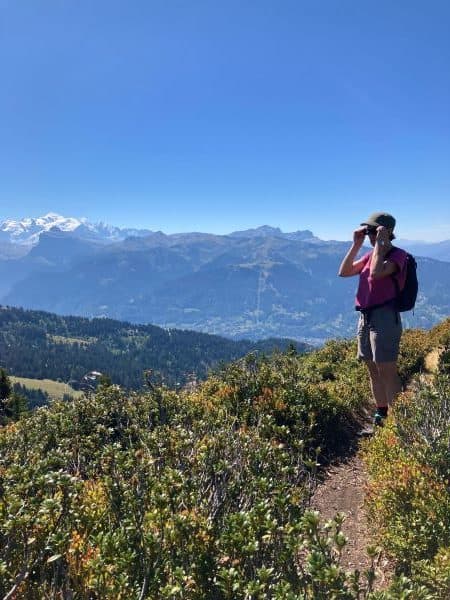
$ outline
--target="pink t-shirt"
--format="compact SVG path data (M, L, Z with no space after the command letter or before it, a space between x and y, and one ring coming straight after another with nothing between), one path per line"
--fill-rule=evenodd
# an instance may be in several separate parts
M373 250L371 250L361 258L365 261L362 270L359 275L359 283L356 298L356 308L367 308L386 303L390 300L394 300L397 294L395 285L391 275L381 278L372 278L370 275L370 267ZM398 282L400 291L404 287L406 276L406 267L407 255L405 251L398 248L394 248L389 253L385 260L398 264L398 269L394 275Z

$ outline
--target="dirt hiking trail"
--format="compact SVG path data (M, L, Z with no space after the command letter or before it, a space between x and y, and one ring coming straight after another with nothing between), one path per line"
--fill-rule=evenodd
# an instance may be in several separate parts
M337 512L344 514L345 520L341 529L348 541L342 553L341 564L345 569L350 570L358 569L362 573L370 567L371 562L365 549L373 543L364 508L364 500L367 482L367 477L364 465L359 453L359 445L357 441L349 450L348 456L341 458L334 463L325 467L321 474L321 480L315 490L311 500L311 509L319 511L323 522L334 517ZM381 590L387 587L393 575L394 564L382 553L376 557L375 564L376 579L374 589ZM430 378L438 369L439 359L442 352L442 348L434 348L425 358L425 370L421 377L425 380ZM367 413L363 420L363 435L374 434Z
M346 516L342 530L348 541L342 553L341 564L347 570L359 569L362 573L370 567L371 562L365 549L371 544L371 536L364 509L364 500L366 481L366 476L363 463L356 450L355 453L338 463L327 467L323 475L323 480L317 487L312 497L311 508L320 512L322 522L332 518L339 512ZM376 572L375 589L382 589L386 587L392 575L392 566L383 554L376 557Z

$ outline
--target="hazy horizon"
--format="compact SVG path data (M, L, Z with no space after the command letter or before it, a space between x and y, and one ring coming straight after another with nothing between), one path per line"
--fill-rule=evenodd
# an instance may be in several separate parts
M271 223L251 224L247 226L242 225L230 230L226 229L205 230L193 229L176 230L164 229L160 227L155 228L149 227L142 223L139 224L130 222L126 224L120 223L113 223L105 218L98 220L92 220L85 216L76 214L64 215L54 210L47 213L38 215L24 215L20 217L14 216L0 216L0 224L8 220L19 222L25 219L36 219L45 217L52 214L67 218L74 218L78 220L86 220L90 223L95 224L101 223L122 229L138 229L149 230L153 232L161 232L167 235L179 234L196 233L219 235L228 235L235 232L261 228L262 227L270 227L275 229L279 229L284 233L293 233L300 231L308 230L312 232L314 236L325 241L351 241L351 232L346 238L344 233L329 237L320 234L320 232L307 225L303 225L296 228L285 228L280 225ZM437 243L450 240L450 233L447 238L437 239L412 238L400 233L399 227L396 230L397 240L406 240L410 242L425 243ZM355 227L359 226L356 223Z

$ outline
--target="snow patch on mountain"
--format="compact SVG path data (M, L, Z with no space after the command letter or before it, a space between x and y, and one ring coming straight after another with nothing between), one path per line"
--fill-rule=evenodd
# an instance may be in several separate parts
M43 216L35 218L26 218L19 220L7 219L0 223L0 232L1 238L11 242L26 245L33 245L39 241L39 235L56 227L62 231L71 232L75 230L81 225L88 221L85 219L78 219L70 217L64 217L55 213L49 213Z
M20 220L8 219L0 222L0 240L6 241L23 245L34 245L38 243L40 235L55 228L64 232L70 232L84 239L89 239L106 242L112 242L121 241L128 237L134 236L141 237L151 234L150 230L127 229L123 229L106 224L102 222L96 223L90 223L85 217L79 218L67 217L51 212L45 215L35 218L27 217Z

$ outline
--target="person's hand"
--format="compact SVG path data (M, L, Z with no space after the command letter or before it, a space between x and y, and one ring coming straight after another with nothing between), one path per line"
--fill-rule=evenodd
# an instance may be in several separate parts
M377 229L376 242L386 250L389 250L392 245L390 239L390 234L389 230L385 227L380 225Z
M353 236L353 241L354 245L358 246L362 246L363 243L365 238L366 232L366 227L364 226L359 228L354 231Z

